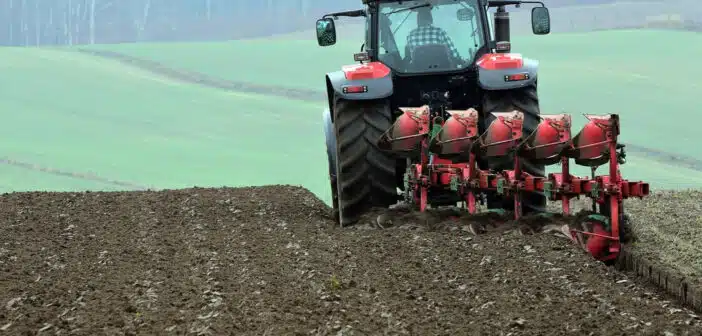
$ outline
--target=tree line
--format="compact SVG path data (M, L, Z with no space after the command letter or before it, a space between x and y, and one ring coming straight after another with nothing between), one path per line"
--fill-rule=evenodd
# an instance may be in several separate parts
M265 36L312 28L317 17L332 11L355 9L361 6L361 0L0 0L0 45L11 46L99 44L151 41L193 41L234 39ZM545 0L548 6L569 5L597 2L610 2L614 0Z
M147 41L219 40L263 36L313 27L315 18L326 11L341 8L353 9L361 5L359 0L145 0L0 0L0 45L26 46L41 45L66 45Z

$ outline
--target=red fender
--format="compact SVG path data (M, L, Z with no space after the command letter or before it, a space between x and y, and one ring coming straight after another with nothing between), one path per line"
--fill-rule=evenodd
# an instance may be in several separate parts
M356 80L375 79L384 77L388 75L391 71L386 65L380 62L369 62L371 63L361 64L347 65L342 67L342 71L344 72L346 79L351 80Z

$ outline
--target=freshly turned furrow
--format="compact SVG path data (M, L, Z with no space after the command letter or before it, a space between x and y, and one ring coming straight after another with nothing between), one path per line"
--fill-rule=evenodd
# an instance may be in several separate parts
M692 283L685 277L678 272L652 262L632 251L628 248L624 248L621 252L619 259L616 265L618 270L632 273L642 278L646 281L658 287L677 299L680 303L698 312L702 312L702 286L697 285Z
M15 193L0 196L0 286L0 331L13 335L40 332L89 335L104 333L119 334L209 333L216 334L419 334L495 335L508 332L515 336L589 333L600 334L702 335L702 319L651 286L643 286L631 276L597 262L566 240L543 234L522 236L512 232L491 232L475 237L465 229L471 222L490 221L489 217L471 216L434 225L430 214L408 213L383 230L367 224L379 216L372 212L356 226L341 229L333 223L330 209L306 189L288 186L101 193ZM698 293L632 257L623 259L619 267L635 267L699 307Z

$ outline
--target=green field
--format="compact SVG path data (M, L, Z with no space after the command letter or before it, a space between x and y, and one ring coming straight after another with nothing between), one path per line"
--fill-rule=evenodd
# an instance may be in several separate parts
M3 116L1 151L6 158L75 173L92 173L101 177L156 188L174 188L194 186L234 186L284 183L302 185L328 200L321 114L323 103L313 103L224 91L179 82L121 63L70 51L46 49L0 48L0 88L0 112ZM514 38L515 48L542 61L540 80L543 113L568 112L574 114L615 112L622 114L624 141L665 151L702 158L702 148L693 142L696 124L701 118L693 101L702 86L692 79L702 76L702 70L693 64L693 55L702 54L702 37L692 34L649 31L619 31L596 33ZM320 90L323 75L349 60L358 47L356 42L344 42L332 48L318 48L311 40L296 40L283 36L276 39L215 43L129 44L92 47L112 50L159 61L172 66L239 81ZM123 187L5 166L0 179L0 191L37 190L115 190ZM702 173L679 167L642 159L631 154L623 172L630 178L649 180L654 188L702 187ZM682 57L669 54L672 49L677 50Z
M3 119L0 149L4 157L71 172L91 172L102 177L161 188L281 183L302 184L318 190L325 180L326 166L317 164L305 165L306 161L318 162L325 157L319 105L226 92L173 82L144 71L97 58L71 52L19 48L1 50L0 55L3 75L0 79L0 109ZM17 178L0 179L2 190L35 189L64 189L72 186L63 178L39 178L40 173L27 174L24 182L19 172L7 171ZM105 189L102 183L72 183L76 189Z
M540 36L520 35L513 38L514 49L541 61L539 81L543 113L601 114L608 113L620 113L623 118L623 140L629 142L665 151L702 158L702 146L696 146L693 141L680 143L680 136L693 138L698 107L697 94L702 91L702 84L693 78L702 78L702 67L696 66L696 55L702 55L702 34L679 32L638 30ZM358 50L360 43L355 40L339 42L336 46L325 48L316 47L314 40L293 39L282 36L275 39L250 40L225 43L184 43L139 45L133 44L98 46L94 48L111 50L159 61L171 66L197 71L226 79L299 88L323 90L323 73L338 69L341 64L352 63L352 53Z

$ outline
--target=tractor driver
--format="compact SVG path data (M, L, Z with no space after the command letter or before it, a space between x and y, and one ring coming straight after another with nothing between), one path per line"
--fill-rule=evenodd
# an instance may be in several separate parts
M417 9L417 27L410 32L407 37L406 50L405 55L411 57L416 47L433 44L439 44L447 46L451 55L457 60L461 60L460 55L447 33L442 29L433 25L433 17L431 11L431 7L428 6Z

